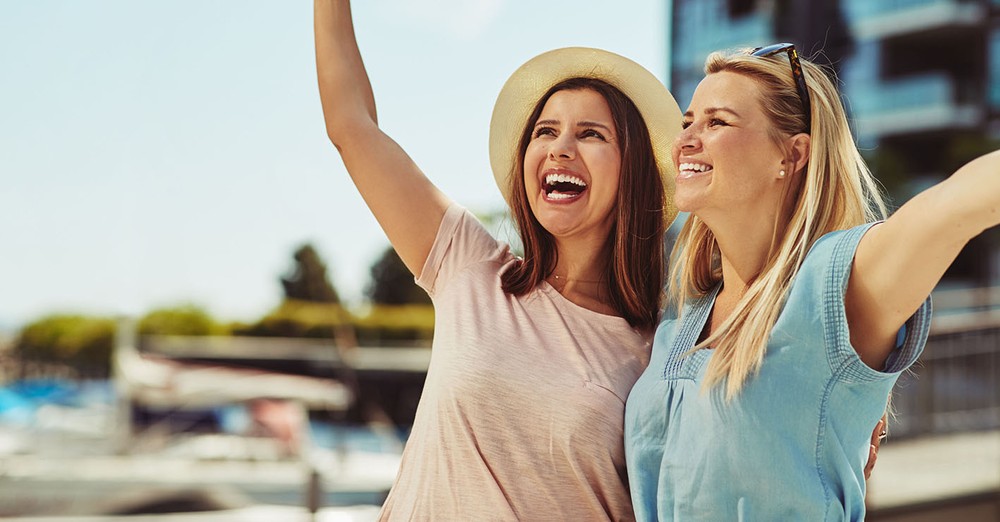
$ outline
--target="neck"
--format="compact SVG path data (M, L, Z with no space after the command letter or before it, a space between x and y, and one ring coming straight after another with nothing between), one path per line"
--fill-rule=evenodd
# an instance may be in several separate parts
M609 303L609 282L605 274L609 259L602 243L599 248L595 243L574 243L557 240L557 264L547 281L561 294L570 301L582 307L609 315L616 315Z
M604 274L609 261L604 242L590 241L585 242L577 241L569 241L556 239L557 263L552 272L552 277L560 281L593 283L602 282L605 278Z
M788 222L792 217L800 178L787 180L782 190L772 190L760 196L729 206L722 210L715 208L697 214L714 234L721 253L723 276L727 289L738 287L742 290L761 273L772 250L777 248L786 231Z
M706 223L714 234L721 253L721 265L726 293L737 290L742 293L746 288L762 271L770 253L777 247L778 238L782 237L785 229L783 220L779 219L776 213L771 213L758 219L744 219L726 221L714 220Z

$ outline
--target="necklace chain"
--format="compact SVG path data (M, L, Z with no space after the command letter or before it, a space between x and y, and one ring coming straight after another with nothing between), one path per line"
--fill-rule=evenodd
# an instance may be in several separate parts
M559 281L571 282L582 283L590 283L595 284L604 282L601 280L594 280L576 279L572 279L562 276L556 274L552 274L553 278Z

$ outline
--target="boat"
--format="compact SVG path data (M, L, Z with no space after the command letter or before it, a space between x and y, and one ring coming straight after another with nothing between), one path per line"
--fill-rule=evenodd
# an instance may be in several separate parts
M74 403L47 397L18 397L15 385L1 390L0 419L0 517L28 517L35 522L47 520L109 520L181 511L185 520L226 520L293 520L293 513L310 514L314 520L373 520L398 470L402 448L398 430L391 426L343 424L329 421L348 409L357 397L350 384L335 377L296 374L237 364L242 360L253 360L246 350L207 350L198 343L234 343L230 340L155 339L150 344L160 349L141 348L133 335L120 335L113 354L113 380L103 383L105 393L82 393L88 383L63 382L59 386L72 390L61 395L80 398ZM259 352L289 358L289 354L249 339L243 343ZM215 427L195 429L197 415L214 415ZM220 364L220 353L226 353L234 364ZM337 355L323 354L321 358L343 362ZM316 356L301 352L307 360Z

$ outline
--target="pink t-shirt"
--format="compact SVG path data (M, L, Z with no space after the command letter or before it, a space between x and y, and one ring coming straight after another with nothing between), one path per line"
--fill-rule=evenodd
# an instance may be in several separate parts
M625 467L623 443L624 404L630 389L648 362L652 333L632 329L624 319L594 312L572 304L547 283L519 298L502 291L500 276L516 259L504 244L496 241L469 212L454 204L446 212L431 251L417 283L431 294L437 315L430 367L397 479L381 511L381 520L633 520Z

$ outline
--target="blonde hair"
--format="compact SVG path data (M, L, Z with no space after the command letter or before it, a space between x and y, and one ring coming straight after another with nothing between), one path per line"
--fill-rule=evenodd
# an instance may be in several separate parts
M731 399L737 395L748 378L760 369L771 332L783 307L788 291L810 247L824 234L885 218L887 211L879 186L864 162L855 144L837 89L822 68L801 59L811 105L811 128L806 129L806 119L787 58L783 55L765 58L739 54L712 53L706 60L705 75L726 71L746 76L760 83L763 109L773 126L770 131L773 139L783 147L786 138L802 132L810 134L811 145L807 166L800 182L788 184L783 212L779 214L774 225L775 234L761 270L751 281L729 317L694 350L713 345L715 352L708 367L704 384L706 390L724 381L725 398ZM719 249L712 231L693 214L682 229L671 255L668 300L680 310L684 301L706 295L722 280ZM779 238L779 222L785 229Z

